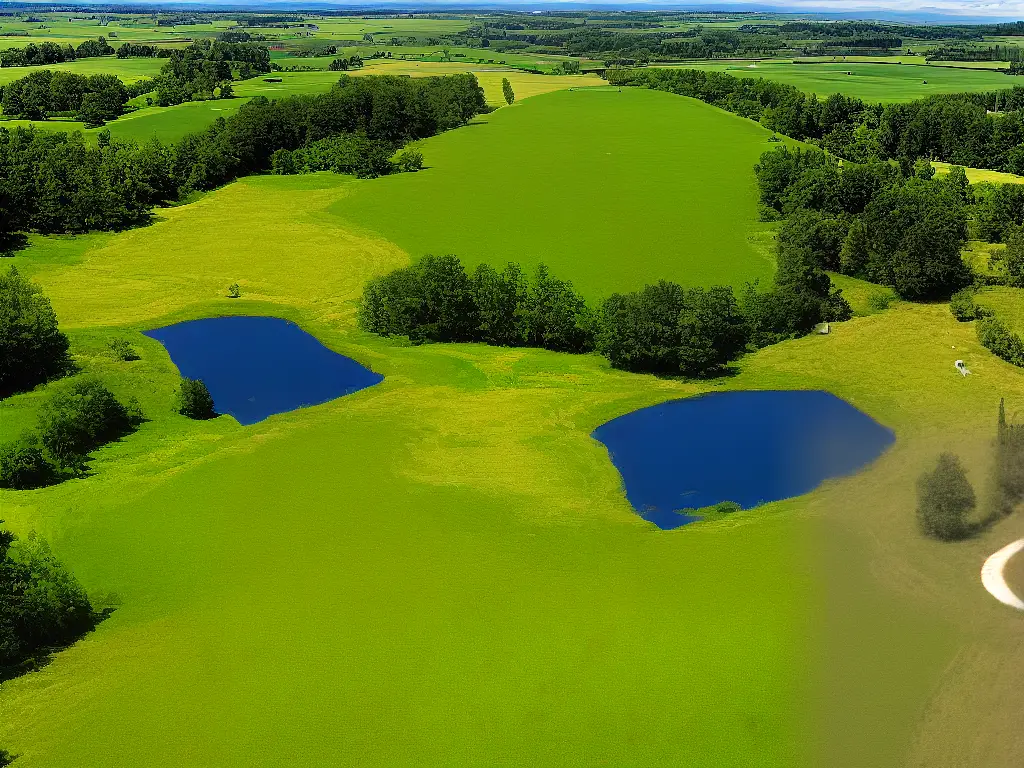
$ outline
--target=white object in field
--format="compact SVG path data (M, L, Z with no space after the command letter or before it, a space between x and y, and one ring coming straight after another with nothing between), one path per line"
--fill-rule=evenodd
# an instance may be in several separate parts
M817 334L826 335L830 333L830 325L827 321L816 325L814 329Z
M955 365L956 369L960 372L962 376L966 377L970 372L966 367L963 360L956 360Z
M1024 550L1024 539L1020 539L1008 545L989 557L984 563L981 573L981 577L983 585L987 591L1003 604L1024 611L1024 601L1013 592L1005 581L1004 572L1005 567L1011 558Z

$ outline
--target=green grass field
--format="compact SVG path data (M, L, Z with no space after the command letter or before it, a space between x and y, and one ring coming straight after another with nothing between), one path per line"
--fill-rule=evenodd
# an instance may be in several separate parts
M913 478L946 446L961 452L974 480L981 482L999 396L1007 395L1010 414L1024 409L1024 372L992 357L943 305L903 304L746 357L736 376L716 382L686 383L612 371L600 357L466 345L410 346L356 331L354 307L364 282L421 254L406 241L421 237L473 260L540 259L594 295L665 275L689 283L733 281L764 266L750 168L766 135L759 127L704 105L658 92L553 93L494 113L489 120L424 142L429 171L363 182L331 175L248 178L160 214L149 228L79 237L37 237L10 261L43 285L72 341L75 360L122 395L136 394L150 419L138 433L99 451L87 478L32 492L0 491L2 514L17 531L40 531L89 589L120 606L111 618L46 668L0 687L0 741L27 768L210 765L424 764L850 766L909 764L1012 767L1024 701L1018 617L986 595L976 577L984 557L1024 530L1019 514L978 539L950 546L922 539L915 530ZM597 425L632 409L706 389L827 388L897 430L898 443L865 473L725 521L659 533L633 515L605 450L588 436ZM176 371L162 348L139 331L179 320L228 313L270 314L295 320L332 347L385 374L385 383L331 403L241 427L227 417L196 423L172 413ZM2 438L32 422L42 391L0 402ZM119 364L102 353L110 337L129 337L143 359ZM429 209L448 218L423 235ZM963 358L975 374L963 380L951 365ZM850 281L843 288L865 296L878 288ZM243 298L223 298L236 280Z
M14 80L22 78L41 69L70 72L86 76L97 74L113 74L126 83L132 83L142 79L156 76L165 60L157 58L139 58L119 59L114 56L83 59L64 63L35 67L10 67L0 68L0 85L4 85Z
M428 170L361 185L335 210L356 225L388 237L413 255L456 253L469 263L518 261L529 269L544 261L556 275L569 276L586 295L597 298L618 290L632 290L663 277L694 285L720 281L739 286L753 279L770 279L771 261L748 241L758 222L753 168L761 153L771 148L770 132L753 123L695 101L646 90L595 89L553 93L493 114L480 124L433 139L424 149Z
M1002 73L980 69L955 69L948 67L891 64L845 63L801 64L769 62L746 65L734 63L708 63L694 62L685 64L686 68L725 72L736 77L761 77L789 84L805 92L824 96L841 93L873 102L906 102L935 94L959 92L973 92L1012 88L1016 81Z

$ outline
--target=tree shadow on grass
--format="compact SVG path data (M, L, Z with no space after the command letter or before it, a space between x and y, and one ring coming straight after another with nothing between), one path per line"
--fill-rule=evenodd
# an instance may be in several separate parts
M92 625L64 643L50 646L44 646L36 650L31 656L27 656L14 663L0 665L0 684L7 681L41 669L49 665L54 660L55 654L72 646L95 629L100 623L108 618L117 608L113 605L109 605L94 612L92 616ZM0 761L0 766L4 765Z

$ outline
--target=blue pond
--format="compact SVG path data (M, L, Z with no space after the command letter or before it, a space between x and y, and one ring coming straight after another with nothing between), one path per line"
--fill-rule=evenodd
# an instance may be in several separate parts
M204 380L213 398L217 412L233 415L243 426L256 423L272 415L326 402L379 383L384 378L351 359L332 351L294 324L278 318L267 317L233 316L204 319L181 323L149 331L144 334L161 342L184 377Z
M829 478L852 474L882 454L896 440L893 432L843 400L823 391L739 391L711 394L668 402L620 416L595 430L593 436L607 446L612 460L623 477L627 498L640 516L663 529L675 528L699 518L678 514L677 509L697 509L730 500L746 508L807 493Z

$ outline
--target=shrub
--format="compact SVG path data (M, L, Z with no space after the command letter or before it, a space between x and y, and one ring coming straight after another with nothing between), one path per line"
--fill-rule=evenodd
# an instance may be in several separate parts
M218 415L214 409L214 401L204 382L200 379L189 379L182 376L178 398L178 412L183 415L196 420L204 420L214 418Z
M29 389L49 379L66 373L71 364L68 355L69 341L58 328L56 316L49 302L37 286L21 276L15 267L11 267L6 274L0 274L0 398L17 392Z
M950 300L950 310L953 316L960 322L967 322L991 315L991 312L977 304L974 299L977 291L972 287L968 287L960 290L953 294Z
M35 433L29 432L17 440L0 445L0 488L17 489L21 490L37 488L52 484L58 480L59 475L57 469L48 459L39 438Z
M237 282L228 287L228 297L234 299L239 298L241 294L240 292L240 288Z
M424 158L422 152L412 148L406 148L399 153L394 162L395 168L400 172L415 172L422 169L424 165Z
M109 351L115 360L126 362L139 360L140 358L136 351L126 339L113 339L108 341L107 346Z
M0 768L4 768L10 765L14 761L15 757L5 750L0 749Z
M895 297L893 295L885 293L876 292L869 295L867 302L869 308L875 311L883 311L888 309Z
M23 541L17 541L11 532L0 530L0 680L30 668L34 655L71 643L95 627L98 618L81 586L52 554L46 542L32 533Z
M1019 335L1015 334L996 317L987 317L981 319L977 326L977 333L980 343L997 356L1014 365L1024 367L1024 342Z
M976 497L957 456L947 453L940 455L935 471L923 473L918 482L918 500L917 513L919 525L923 533L931 537L946 541L964 539L973 532L974 527L968 520L968 515L976 506Z
M123 405L97 379L81 378L64 388L55 391L40 409L38 424L39 440L50 461L63 470L78 472L84 467L85 458L90 451L130 433L141 421L141 414L136 407L131 411Z

